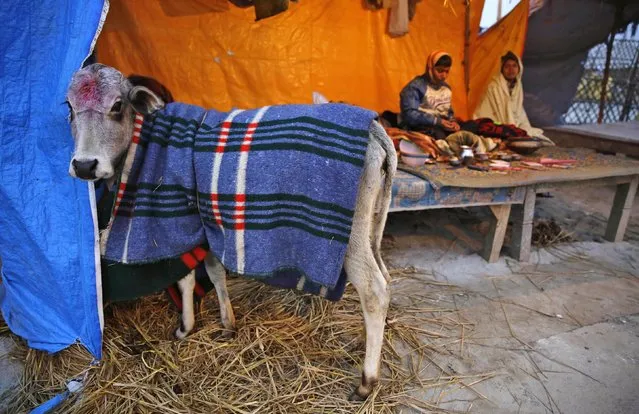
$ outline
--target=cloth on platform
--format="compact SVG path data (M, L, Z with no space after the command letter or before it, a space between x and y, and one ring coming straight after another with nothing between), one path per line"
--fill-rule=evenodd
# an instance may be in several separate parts
M495 123L491 118L480 118L460 123L461 129L481 136L504 139L516 138L529 136L527 131L510 124L501 124Z
M439 156L439 151L434 139L427 135L418 132L405 130L397 128L388 127L384 129L392 139L396 149L399 149L399 140L404 139L410 140L418 146L424 153L428 154L435 159Z
M174 103L145 118L139 139L135 139L127 156L112 219L102 244L102 253L106 260L129 264L144 264L177 257L205 243L230 272L260 279L276 278L284 273L294 274L296 286L304 286L307 282L323 290L340 287L343 277L342 266L351 228L360 177L368 143L369 127L376 114L363 109L341 104L309 105L285 105L225 113Z
M529 121L523 104L524 96L524 92L522 82L523 66L520 58L510 51L502 59L502 65L499 72L493 78L489 84L484 96L475 110L473 118L488 118L500 124L509 124L521 129L525 130L527 135L533 137L538 137L552 145L552 141L543 135L543 130L538 128L532 127ZM510 59L518 61L519 67L519 73L516 79L512 84L502 75L501 70L505 61Z
M386 127L385 130L392 140L397 150L399 147L399 140L406 139L416 144L424 153L429 155L434 159L439 159L441 155L449 159L457 159L461 152L461 146L464 145L473 148L474 153L479 155L488 153L498 147L497 143L491 138L482 137L467 131L460 131L450 134L444 139L436 140L432 137L415 131L408 131L397 128Z
M474 153L478 155L483 155L495 149L497 146L492 139L479 136L467 131L459 131L449 135L445 140L437 140L437 145L441 153L449 157L459 157L462 151L461 146L467 146L472 148Z
M522 162L538 162L542 158L551 158L559 160L572 159L578 161L567 169L561 169L548 167L538 170L523 168L519 170L506 172L498 171L483 172L464 168L450 168L446 165L439 163L417 167L412 167L427 178L428 182L440 188L449 187L462 187L478 191L478 189L490 189L508 187L514 190L518 187L548 183L586 180L605 177L636 175L639 165L638 161L600 154L593 150L581 148L564 148L553 146L541 148L533 155L523 155L521 161L514 161L510 164L514 167L520 167Z
M434 77L433 72L436 62L444 56L451 56L447 53L442 51L435 51L428 56L425 74L416 77L404 87L400 93L400 103L401 115L400 126L405 129L415 130L423 132L437 126L441 126L441 119L454 120L454 112L452 106L452 90L446 82L437 83L433 81Z
M445 138L454 132L449 130L448 130L444 128L444 127L440 125L438 125L428 128L424 128L422 131L423 133L433 137L436 140L442 140L447 139Z

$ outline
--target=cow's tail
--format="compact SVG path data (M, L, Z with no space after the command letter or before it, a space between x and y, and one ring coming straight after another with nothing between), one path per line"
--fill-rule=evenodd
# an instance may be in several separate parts
M385 154L385 161L382 168L383 180L383 184L377 196L375 206L374 222L371 231L371 239L374 255L379 267L387 281L390 282L390 276L381 256L381 244L384 230L391 202L393 181L397 167L397 154L392 141L382 126L374 120L370 128L371 138L377 142L382 148Z

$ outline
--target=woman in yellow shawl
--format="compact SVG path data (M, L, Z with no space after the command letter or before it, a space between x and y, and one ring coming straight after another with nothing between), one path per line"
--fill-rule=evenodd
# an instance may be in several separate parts
M484 118L489 118L497 123L514 125L526 131L529 136L541 139L551 146L553 144L551 140L543 135L543 130L538 128L532 127L529 121L523 105L524 92L521 80L523 69L522 63L518 56L509 50L505 55L501 57L501 68L499 73L491 81L483 98L474 113L473 119Z

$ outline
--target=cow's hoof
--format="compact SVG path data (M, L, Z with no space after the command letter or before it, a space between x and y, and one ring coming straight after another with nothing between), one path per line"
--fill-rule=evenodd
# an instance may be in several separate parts
M225 340L232 340L236 338L237 334L237 330L235 329L224 329L221 335L221 338Z
M379 380L375 377L368 379L366 377L363 373L362 375L362 380L361 384L357 387L349 397L349 401L365 401L373 391Z
M188 334L188 332L183 331L181 327L175 330L175 337L180 340L185 339Z
M362 402L366 400L373 390L371 389L366 388L361 385L360 385L353 391L349 397L349 401L354 402Z

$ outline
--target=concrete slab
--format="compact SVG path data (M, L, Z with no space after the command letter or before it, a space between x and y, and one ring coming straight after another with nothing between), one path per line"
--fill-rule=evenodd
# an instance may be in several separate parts
M503 256L495 264L488 264L479 255L481 248L480 241L487 229L485 212L480 209L423 212L391 216L384 245L385 258L391 267L412 266L422 273L409 289L436 290L428 282L444 283L457 286L455 290L432 292L439 306L450 306L458 311L449 316L465 321L467 327L463 349L458 341L451 341L448 351L431 356L436 364L461 378L484 373L494 373L495 377L473 384L470 379L465 385L447 385L412 392L415 398L437 402L442 409L482 413L638 413L639 367L637 363L639 329L636 323L639 311L639 203L635 204L627 235L627 243L602 243L608 205L601 201L614 195L613 188L601 188L596 191L576 193L566 192L552 194L553 198L540 198L537 218L553 219L564 229L571 232L576 241L546 249L535 249L530 263L523 264ZM425 370L423 378L433 377L433 370Z
M542 370L546 370L546 378L542 380L560 412L569 413L597 414L602 413L616 414L637 413L639 408L639 314L627 317L619 317L609 322L596 324L565 333L542 339L536 342L535 349L553 358L560 358L565 363L591 376L577 375L566 368L536 354L532 356Z
M639 389L638 340L639 328L635 321L639 312L639 275L619 258L638 253L636 246L629 244L623 246L588 242L562 247L563 257L540 251L538 263L519 267L509 266L508 259L503 258L495 264L486 264L476 254L432 264L415 258L407 262L423 269L422 279L457 285L459 289L449 294L439 293L438 305L454 307L459 311L449 316L468 322L463 351L457 341L451 344L449 352L433 356L437 364L462 377L492 372L497 376L472 386L473 391L463 386L443 386L415 392L414 397L437 402L444 409L482 413L601 413L608 412L631 413L630 407L639 401L634 390ZM388 256L401 263L406 252L395 255L391 251ZM586 261L577 260L584 251L588 253ZM629 384L611 388L606 384ZM535 284L530 281L530 275L539 279ZM426 371L424 378L432 377L432 371ZM421 289L430 289L425 281ZM593 355L600 359L594 362Z

